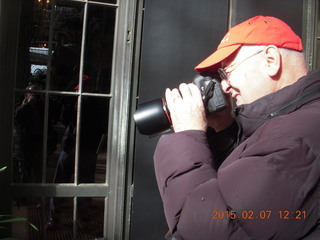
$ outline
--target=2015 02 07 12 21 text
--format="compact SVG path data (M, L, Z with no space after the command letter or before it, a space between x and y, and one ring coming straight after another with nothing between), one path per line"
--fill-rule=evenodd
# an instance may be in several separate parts
M246 219L250 220L259 219L269 219L275 216L281 219L285 220L294 219L298 220L302 220L307 218L307 214L306 211L298 210L292 211L286 210L282 210L274 212L270 210L262 210L258 211L248 210L237 211L233 210L224 210L217 211L219 210L216 210L212 211L212 219Z

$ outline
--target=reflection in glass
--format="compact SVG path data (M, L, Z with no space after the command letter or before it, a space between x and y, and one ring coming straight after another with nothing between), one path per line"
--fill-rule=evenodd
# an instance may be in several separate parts
M77 215L76 219L77 235L77 239L94 239L103 237L104 202L104 198L77 198ZM73 198L54 198L54 206L51 198L50 207L50 217L47 223L46 228L46 234L48 238L53 240L58 239L74 239L72 236L73 223L75 218L73 214L74 204ZM62 236L64 238L58 238Z
M84 6L84 2L62 1L58 0L54 1L32 0L25 0L22 9L23 14L20 32L19 33L19 50L16 86L18 88L22 88L29 82L37 83L42 89L46 89L47 82L50 81L48 88L52 90L69 91L74 91L74 87L77 86L79 77L80 57ZM49 24L53 21L53 25ZM54 6L51 4L55 2Z
M21 27L19 33L19 39L16 78L16 87L23 89L30 82L37 83L44 90L46 86L45 83L46 79L49 48L49 25L48 23L50 19L51 5L43 1L30 1L21 1Z
M79 3L78 6L74 3L71 5L65 1L57 1L57 4L55 8L55 12L53 36L54 45L53 46L53 52L51 64L51 70L50 89L64 91L74 91L79 82L80 56L82 35L83 13L83 4Z
M117 0L91 0L95 2L109 3L116 4L117 2Z
M77 207L78 217L77 222L79 239L103 239L103 231L104 209L104 198L78 198L78 209Z
M84 82L83 87L83 92L110 93L111 74L113 46L114 33L115 15L115 9L109 7L97 5L88 5L88 12L87 27L86 38L86 47L84 67L84 74L89 77L90 81Z
M83 96L81 102L81 117L80 128L79 163L79 177L78 179L79 183L105 182L106 149L106 141L108 120L109 104L109 99L100 97L91 97Z
M49 207L48 205L49 211L48 220L45 227L47 239L73 239L73 222L74 217L73 215L74 203L73 198L51 198L49 202Z
M47 168L47 182L52 183L69 183L74 182L74 168L75 146L76 133L77 101L77 96L71 96L51 95L50 97L49 110L49 122L52 127L48 127L48 135Z
M12 205L12 213L14 216L26 218L31 223L37 227L39 231L34 230L32 227L25 222L12 223L12 237L15 237L16 239L33 240L40 240L44 239L44 235L46 240L54 240L61 239L65 240L69 239L73 239L73 208L74 210L73 202L73 198L55 198L56 202L56 205L54 219L49 217L52 216L50 211L46 211L46 209L51 209L49 204L51 200L47 199L42 200L39 198L21 198L14 201ZM86 237L81 239L87 239Z
M77 198L76 217L74 214L74 197L66 197L64 198L54 198L54 205L52 205L52 199L28 198L18 198L13 201L11 211L14 216L27 219L31 223L37 227L39 231L37 231L26 222L17 222L12 224L12 237L17 239L32 240L39 240L44 239L51 240L64 239L62 240L75 239L92 239L103 238L104 202L104 198ZM77 238L74 238L73 234L74 224L76 224Z
M44 99L42 94L35 92L40 89L36 84L31 84L26 87L27 93L18 94L16 97L14 120L13 139L13 152L12 156L13 164L13 182L20 183L36 182L39 183L42 181L42 169L43 147L44 112Z

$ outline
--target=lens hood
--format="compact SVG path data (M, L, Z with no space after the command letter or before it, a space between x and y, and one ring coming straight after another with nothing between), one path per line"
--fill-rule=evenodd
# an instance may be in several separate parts
M161 98L155 99L139 104L138 108L133 116L137 127L140 133L144 135L155 135L159 133L165 132L171 128L171 123L169 113L168 109L167 111L165 100Z

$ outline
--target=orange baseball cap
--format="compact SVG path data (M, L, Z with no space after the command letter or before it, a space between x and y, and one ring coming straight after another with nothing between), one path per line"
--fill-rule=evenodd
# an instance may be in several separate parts
M238 50L242 45L274 45L278 47L291 49L302 52L303 48L302 42L299 36L297 36L289 26L278 18L267 16L256 16L233 27L229 31L224 37L218 46L216 51L194 68L200 72L205 70L216 71L220 66L221 61L222 61Z

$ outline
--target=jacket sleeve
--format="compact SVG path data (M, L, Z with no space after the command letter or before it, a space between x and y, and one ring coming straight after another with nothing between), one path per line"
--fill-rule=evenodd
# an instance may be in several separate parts
M161 137L154 156L156 175L167 221L175 239L193 240L198 239L204 240L273 239L297 239L306 235L317 222L318 214L317 186L319 179L319 157L314 154L308 144L298 137L274 133L266 134L261 138L257 138L248 145L245 141L229 156L217 172L212 165L212 157L205 133L200 131L186 131Z
M213 166L212 159L212 155L207 142L207 138L205 133L201 131L192 130L161 136L154 155L156 176L161 196L163 201L165 214L169 227L172 232L175 239L199 239L203 240L210 239L214 236L219 240L230 239L249 239L239 226L230 221L226 218L219 220L212 219L213 215L213 211L223 211L227 210L227 206L222 196L218 186L217 173Z

